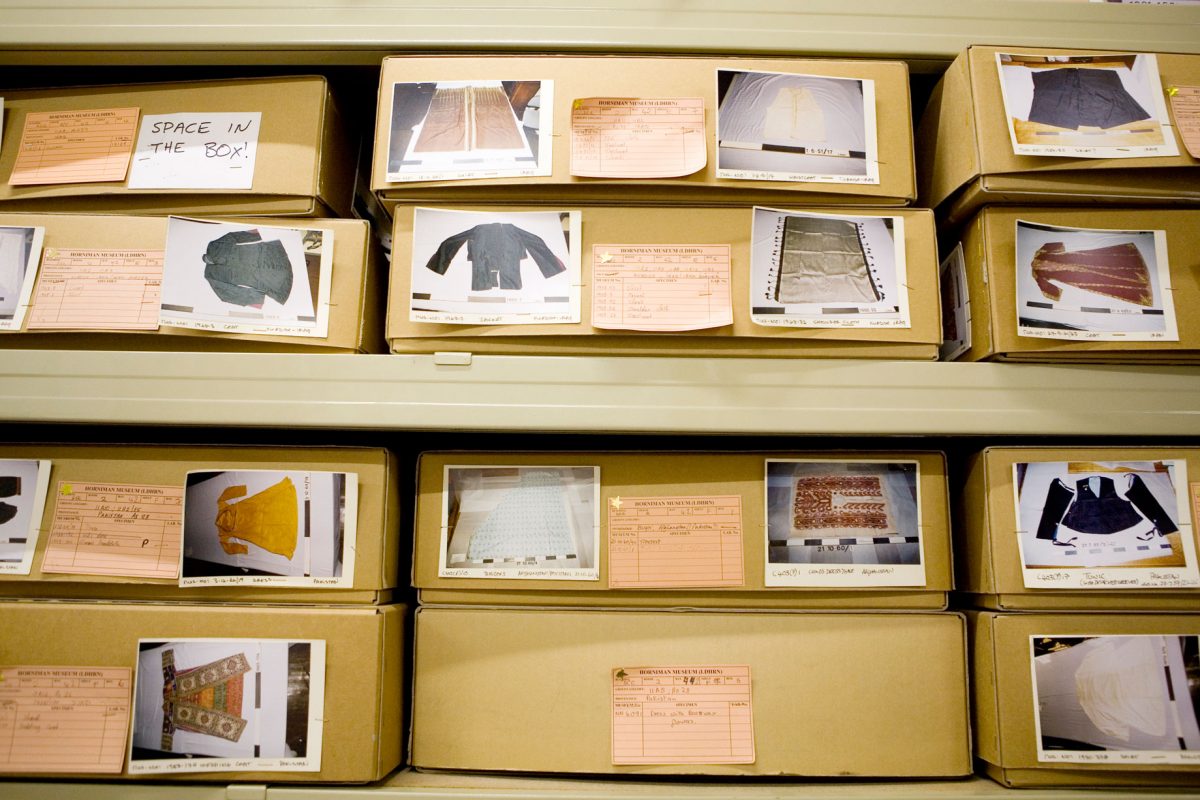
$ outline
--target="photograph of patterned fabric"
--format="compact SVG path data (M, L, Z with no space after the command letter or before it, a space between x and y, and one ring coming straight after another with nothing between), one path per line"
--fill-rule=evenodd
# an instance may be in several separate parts
M1200 750L1200 640L1197 636L1114 635L1090 637L1035 636L1031 641L1034 670L1034 710L1039 738L1039 760L1072 760L1068 754L1079 753L1082 760L1101 751L1150 754Z
M719 170L776 173L775 180L789 180L789 174L804 173L810 179L819 180L821 176L868 176L878 159L875 151L873 82L860 79L779 73L752 72L718 69L717 161Z
M182 577L266 575L308 577L334 577L342 575L347 536L347 507L354 499L346 473L255 470L199 471L188 473L184 509Z
M1164 231L1132 231L1070 228L1018 220L1016 226L1017 307L1020 335L1048 338L1073 338L1079 331L1105 338L1178 340L1171 292Z
M880 300L879 290L875 286L864 254L858 226L853 221L824 218L790 216L786 219L774 297L780 304L809 303L872 303Z
M768 562L774 564L921 564L917 491L917 466L915 462L869 462L768 460L766 491Z
M252 763L240 769L272 768L260 760L304 759L312 742L320 742L319 732L314 739L310 726L319 723L320 709L311 707L324 693L311 691L316 682L324 683L324 643L306 641L181 639L140 641L134 697L134 716L131 761L163 762L183 760L195 762L183 767L184 771L218 770L222 759L252 759Z
M548 570L564 573L560 576L587 580L595 572L599 530L597 513L598 467L513 466L466 467L446 467L443 532L443 575L471 577L520 577L523 570L535 572L539 578Z
M1194 562L1194 544L1183 540L1191 534L1185 497L1181 502L1177 486L1186 484L1186 475L1178 474L1186 466L1180 461L1152 462L1051 462L1015 464L1014 473L1021 547L1026 568L1098 568L1184 567Z

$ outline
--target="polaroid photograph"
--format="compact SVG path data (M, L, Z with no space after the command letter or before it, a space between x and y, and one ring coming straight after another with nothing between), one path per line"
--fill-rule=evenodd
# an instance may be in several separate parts
M1187 495L1187 463L1181 459L1160 461L1015 463L1013 480L1024 585L1029 588L1101 589L1189 587L1200 586L1196 549Z
M216 331L324 338L328 333L329 299L334 243L332 230L254 225L170 217L163 270L160 323L164 325Z
M943 361L952 361L970 349L972 340L971 331L971 313L968 292L965 260L961 243L958 243L951 252L940 264L939 283L942 313L943 342L939 349L939 358Z
M410 320L416 322L487 325L581 322L581 213L575 211L497 212L415 208L413 226Z
M1108 341L1179 341L1172 293L1165 230L1130 231L1060 227L1018 220L1016 224L1016 291L1018 335L1027 337Z
M874 81L865 79L723 69L717 69L717 178L798 182L880 184L877 138Z
M765 498L767 559L765 578L766 586L922 586L926 584L919 500L919 464L914 461L869 461L768 459L765 463Z
M180 586L232 585L334 586L348 588L353 586L358 483L355 473L269 470L209 470L188 472L186 482Z
M444 469L439 577L576 580L599 581L598 554L600 530L599 503L599 467L589 466L446 466Z
M22 459L0 459L0 574L29 575L45 509L51 468L50 460Z
M903 217L868 217L788 211L757 207L753 211L751 251L750 305L752 322L764 326L840 328L911 328L906 276Z
M1150 764L1195 764L1200 758L1200 638L1195 635L1105 635L1097 636L1030 636L1033 688L1033 707L1039 762Z
M553 109L553 81L544 80L477 80L473 81L399 82L392 85L392 107L386 180L394 182L434 181L501 177L550 176L552 169Z
M246 772L269 771L315 772L320 770L325 673L325 641L319 640L185 638L170 640L140 640L134 690L133 724L128 767L129 774L234 771Z
M2 226L0 230L0 330L20 330L30 305L41 255L45 232L44 227L20 227Z
M1020 155L1098 158L1125 158L1179 155L1164 98L1156 58L1154 54L1111 54L1080 56L996 53L997 65L1005 112L1014 153Z

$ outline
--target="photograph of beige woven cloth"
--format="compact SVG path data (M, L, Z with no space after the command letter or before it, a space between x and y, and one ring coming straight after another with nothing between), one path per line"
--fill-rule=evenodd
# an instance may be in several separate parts
M857 225L851 221L808 217L787 217L785 225L774 299L783 304L834 302L856 303L861 302L877 302L881 297L871 277L860 239Z
M438 88L435 92L414 148L414 152L454 152L481 149L522 149L526 145L519 132L511 103L502 88L497 86L470 86L466 87Z

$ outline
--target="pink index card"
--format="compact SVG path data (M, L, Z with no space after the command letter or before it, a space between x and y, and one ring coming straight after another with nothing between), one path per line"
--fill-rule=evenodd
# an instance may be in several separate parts
M614 669L612 675L612 760L615 765L718 764L749 764L755 762L750 666L668 666L664 667L630 667Z
M660 178L686 176L703 169L707 161L703 98L613 98L593 97L576 99L572 105L571 126L571 174L576 176L610 178Z
M1171 109L1177 129L1189 154L1194 158L1200 158L1200 86L1172 86L1168 91Z
M60 482L55 493L56 504L42 567L44 573L90 574L173 579L179 576L183 487Z
M663 332L705 329L732 324L730 245L607 245L593 245L592 276L592 325L596 328Z
M608 502L609 588L739 587L744 585L741 496L611 497Z
M150 330L157 330L163 269L163 251L49 249L44 252L27 329Z
M131 703L131 668L121 667L0 666L0 773L121 773L124 762Z
M130 161L140 109L133 107L71 111L31 112L26 115L19 149L9 181L10 185L26 185L124 181Z

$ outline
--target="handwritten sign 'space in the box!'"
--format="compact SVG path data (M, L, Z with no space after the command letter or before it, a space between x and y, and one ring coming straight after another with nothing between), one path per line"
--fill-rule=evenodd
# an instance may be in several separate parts
M131 189L251 189L262 112L183 113L143 116L128 183Z

